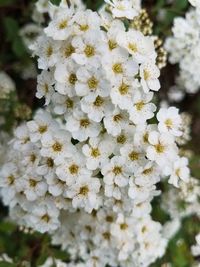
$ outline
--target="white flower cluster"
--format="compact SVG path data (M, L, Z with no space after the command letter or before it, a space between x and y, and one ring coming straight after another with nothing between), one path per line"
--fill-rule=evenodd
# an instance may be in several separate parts
M152 103L153 91L158 91L160 87L158 78L160 73L156 63L156 55L152 38L144 36L141 32L126 27L122 18L132 19L137 12L138 8L130 14L135 1L121 1L113 0L98 13L87 10L77 10L73 4L69 7L63 0L60 6L55 8L52 20L32 48L38 57L38 64L42 72L38 77L37 98L45 98L45 103L52 114L46 111L38 111L33 120L15 129L15 136L8 151L8 160L1 170L0 183L3 202L10 207L10 216L19 223L41 232L48 232L53 234L53 244L59 244L70 253L72 260L81 259L85 262L80 266L109 266L146 267L164 254L167 241L162 235L162 226L151 219L151 200L160 193L156 188L156 184L165 176L169 176L169 182L178 188L180 181L189 182L188 159L179 156L175 138L181 135L181 119L176 107L162 108L157 114L158 123L148 122L155 117L156 106Z
M192 253L195 257L200 256L200 233L196 236L195 240L196 238L196 242L197 244L192 246L191 251L192 249Z
M169 59L172 64L179 64L180 71L176 81L177 85L176 92L176 96L173 92L173 96L181 100L182 99L181 90L183 90L187 93L195 93L199 90L200 86L200 78L199 80L200 72L200 36L200 22L199 18L200 14L200 5L196 5L196 7L187 12L185 18L179 17L175 18L172 30L174 36L167 38L165 45L166 50L168 51L170 56ZM193 2L200 2L198 1L190 1Z
M162 196L162 203L161 205L164 211L165 211L169 214L172 221L174 221L178 220L180 222L183 218L188 217L194 215L200 218L200 204L199 200L200 194L200 184L198 180L198 179L191 177L189 183L185 183L181 182L180 185L180 189L178 192L176 188L172 188L167 192L165 192Z
M0 99L4 99L8 98L9 94L14 91L16 90L16 88L15 84L11 78L8 74L2 71L0 73Z

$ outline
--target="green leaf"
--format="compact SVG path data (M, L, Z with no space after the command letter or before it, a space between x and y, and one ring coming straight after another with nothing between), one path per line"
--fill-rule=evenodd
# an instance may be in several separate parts
M4 261L2 262L0 262L0 267L15 267L17 266L13 263L9 263Z
M17 57L22 58L26 53L26 49L21 38L19 37L20 36L16 37L12 44L12 49L14 53Z
M51 3L55 5L59 5L61 1L62 0L50 0Z
M182 10L186 8L188 5L188 0L175 0L174 3L174 8L179 9L177 10Z
M8 41L13 41L16 37L17 35L18 37L19 26L16 20L10 17L5 17L3 21L4 21L4 25L6 32L6 34Z
M0 231L5 232L10 232L15 230L16 228L17 227L13 224L9 222L4 222L6 221L0 223Z

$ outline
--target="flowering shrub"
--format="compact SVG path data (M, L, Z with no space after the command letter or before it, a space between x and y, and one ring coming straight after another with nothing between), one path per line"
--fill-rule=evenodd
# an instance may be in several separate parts
M199 81L199 75L198 71L200 63L199 58L199 47L200 43L199 34L199 1L191 1L192 4L196 6L196 8L193 8L187 12L185 18L179 17L175 18L174 25L172 29L173 33L173 36L168 38L166 42L165 46L170 55L169 59L172 64L178 63L180 67L179 77L177 75L177 86L179 91L183 90L187 93L196 93L199 89L200 84Z
M181 226L181 219L197 212L199 194L199 180L190 177L188 154L180 150L180 145L185 144L189 137L187 115L181 114L177 108L165 106L160 108L154 97L160 89L160 68L164 66L165 52L161 49L157 38L150 35L152 26L138 0L106 0L104 5L97 12L87 8L79 1L63 1L57 6L43 0L39 0L32 18L39 23L25 25L20 32L27 50L32 52L36 58L40 72L37 77L37 85L36 98L44 100L44 107L36 111L33 119L22 123L14 129L14 137L10 138L9 145L5 150L0 176L1 197L4 205L9 207L9 218L14 221L23 229L49 234L52 246L60 246L69 259L67 263L50 255L42 266L100 266L141 267L149 266L165 254L169 241ZM170 216L163 222L157 221L153 215L152 203L159 197L161 201L160 205ZM177 206L179 201L184 201L186 208L181 213ZM193 254L198 256L198 235L197 245L192 247ZM2 259L12 263L12 259L3 254ZM46 19L44 13L48 15L49 21L43 29ZM34 38L30 39L30 31Z

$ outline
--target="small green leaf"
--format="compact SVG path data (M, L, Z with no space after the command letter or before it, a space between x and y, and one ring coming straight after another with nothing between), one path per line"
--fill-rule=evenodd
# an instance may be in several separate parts
M26 48L25 48L22 40L19 36L17 37L16 37L12 44L12 49L15 55L20 58L24 56L26 53Z
M3 261L4 262L0 262L0 267L16 267L16 265L12 263L10 263Z
M55 5L59 5L61 1L62 0L50 0L51 3Z
M19 26L16 20L10 17L6 17L5 19L4 17L4 25L6 32L6 34L8 41L12 41L16 38L17 34L18 36Z
M178 0L175 0L174 3L174 8L178 9L180 11L184 9L188 6L188 0L180 0L182 1Z

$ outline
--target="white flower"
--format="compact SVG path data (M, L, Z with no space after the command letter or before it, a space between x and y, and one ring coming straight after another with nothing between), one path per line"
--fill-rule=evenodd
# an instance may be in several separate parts
M114 156L108 163L103 165L101 171L104 177L103 180L106 185L112 185L114 184L120 187L124 187L128 184L129 176L127 169L126 165L125 167L125 162L126 162L124 158L119 156Z
M74 109L78 107L78 104L79 98L75 97L69 98L71 97L61 95L57 93L54 93L53 97L52 95L52 103L53 109L55 113L55 114L60 115L64 115L66 122L68 118L68 117L72 115L74 110Z
M90 119L96 122L99 122L104 118L105 114L110 113L112 109L112 104L109 99L110 98L104 98L98 95L97 96L93 95L88 95L81 100L81 107L83 111L84 112L88 115L89 119Z
M113 147L109 139L107 141L106 139L104 140L96 138L90 138L88 144L85 144L82 148L83 153L86 157L86 165L89 170L94 170L103 166L103 163L107 161L109 156L112 154Z
M131 29L130 28L127 32L123 31L119 31L118 35L117 36L117 41L119 45L126 49L133 57L133 59L137 61L139 63L145 63L148 59L151 60L155 60L156 56L152 39L150 38L145 37L141 32Z
M101 23L100 19L97 13L92 11L88 9L89 10L79 11L75 13L74 18L73 17L75 23L74 30L73 30L75 34L85 34L87 31L100 29Z
M96 30L92 30L87 32L82 36L75 36L72 41L72 45L75 49L75 51L72 55L72 57L76 62L77 63L81 65L85 65L89 64L93 67L96 67L100 65L99 58L100 60L100 54L104 49L104 44L102 43L101 32L100 32Z
M133 239L134 233L134 228L133 230L134 225L134 221L133 219L124 217L124 215L119 213L118 217L116 221L117 222L112 223L111 230L111 234L114 236L119 240L123 240L125 243L131 236Z
M37 88L36 97L40 99L43 97L45 97L45 103L47 106L50 102L52 96L54 92L53 86L54 82L52 75L52 73L47 71L43 70L39 76L38 74L37 81Z
M42 205L37 205L33 210L31 215L27 217L33 227L37 224L38 228L37 228L39 232L43 233L49 231L51 232L52 231L56 230L59 226L60 224L58 220L59 211L54 207L52 206L50 207Z
M182 121L181 118L180 114L179 116L179 111L177 108L173 107L169 107L168 109L166 108L162 108L157 114L157 118L159 122L158 127L159 131L162 132L167 132L175 136L181 136L182 134L181 129L180 131Z
M61 131L56 132L56 135L53 131L51 135L45 136L45 139L42 139L42 144L41 155L45 157L49 157L53 159L57 164L62 161L63 157L71 157L75 151L75 149L73 145L71 143L71 138L69 134L67 136L65 132L66 131Z
M73 20L72 22L73 9L67 8L63 8L62 10L58 11L55 15L54 19L49 23L48 27L44 29L44 31L48 37L52 37L55 40L65 40L69 37L72 32L72 26Z
M168 171L166 168L166 175L170 175L169 183L174 185L175 187L179 187L179 181L181 180L187 183L189 180L190 171L188 167L188 159L184 157L180 157L174 161L172 165L172 169L168 168Z
M53 66L56 64L57 60L57 56L56 54L59 47L57 43L56 43L51 39L44 36L40 36L35 43L31 46L30 47L31 50L34 50L34 55L36 55L39 57L38 62L38 67L41 69L47 70L48 68Z
M119 47L119 46L117 42L117 37L119 33L119 31L120 31L124 32L125 30L124 24L119 20L115 20L113 21L112 21L110 26L108 28L107 36L105 36L105 37L107 44L109 50L111 51Z
M199 234L195 237L197 244L195 245L193 245L191 249L192 249L192 254L195 256L199 256L200 254L200 234Z
M15 91L16 87L13 81L6 73L1 71L0 74L0 90L1 94L0 98L4 98L5 97L11 92Z
M134 77L134 75L136 75L138 71L138 64L130 58L128 52L120 48L117 48L112 51L109 54L105 53L102 64L104 69L105 69L107 76L107 78L113 80L113 81L117 80L121 80L124 77Z
M145 94L145 93L138 89L136 90L135 90L131 106L128 107L128 112L130 116L130 120L133 121L134 124L144 124L146 120L151 119L154 115L156 108L155 104L151 103L150 101L151 101L153 97L153 93L151 92Z
M200 7L200 1L198 0L189 0L190 4L196 7Z
M127 110L130 105L132 104L134 92L138 85L135 81L134 83L131 79L128 79L124 78L124 79L116 81L111 90L110 96L113 104L119 106L119 108Z
M39 197L41 197L45 195L47 191L47 185L43 177L38 175L33 174L35 173L31 173L29 174L25 174L22 181L21 182L22 189L23 189L27 199L30 201L34 201Z
M104 97L109 96L110 90L110 86L109 82L105 77L105 73L99 68L87 68L83 67L85 68L80 68L77 72L77 80L78 80L75 86L75 89L78 96L86 96L90 94L97 96L99 95L100 96Z
M48 186L48 192L55 197L57 197L64 194L64 193L67 189L68 184L62 181L56 177L55 178L55 173L54 176L48 176L47 182Z
M148 187L144 186L140 186L135 184L134 179L133 177L130 177L129 183L128 196L135 201L136 204L142 203L146 201L150 198L151 194L151 191L155 190L155 186Z
M138 10L136 9L135 8L132 2L133 1L125 0L105 0L105 2L109 4L111 8L112 12L114 18L121 18L125 17L131 20L132 19L136 16L138 15Z
M133 175L140 166L141 166L145 159L145 155L141 147L139 146L135 146L130 143L127 144L121 147L120 151L121 155L125 160L126 158L126 163L125 163L131 175Z
M1 194L5 194L6 198L5 200L4 198L4 204L7 205L14 199L15 195L18 190L18 184L19 176L18 172L17 167L16 165L10 162L4 165L0 171L1 178L0 180Z
M144 92L146 92L146 94L149 90L158 91L160 88L160 83L158 79L159 75L160 77L160 72L158 68L153 62L149 61L150 62L146 62L142 64L141 64L140 68L141 82Z
M57 127L57 125L55 121L53 120L52 119L49 113L42 111L40 111L35 115L34 120L28 122L27 125L29 131L31 142L36 142L42 138L46 139L45 138L46 135L51 134L51 130L55 127Z
M170 161L173 161L175 157L176 159L176 154L177 148L174 143L174 137L167 133L160 133L155 131L151 131L149 135L148 140L150 144L147 148L147 158L151 160L156 162L159 166L166 166L170 164ZM165 160L168 159L167 161Z
M101 130L101 125L97 124L97 123L92 121L88 118L86 114L85 114L81 111L77 109L78 110L74 110L73 115L69 117L67 122L66 123L66 129L71 132L73 138L79 140L79 141L83 141L87 140L88 137L97 137Z
M127 121L127 115L126 113L121 111L117 108L110 114L106 114L106 115L103 121L104 123L104 125L108 133L114 136L115 136L119 135L124 127L128 124Z
M25 151L29 150L31 146L30 139L29 131L27 125L23 124L20 126L16 129L15 128L14 134L16 138L14 141L14 145L13 145L15 149Z
M135 173L135 184L139 186L148 187L150 187L158 182L159 182L160 178L159 176L160 170L158 166L155 163L151 162L144 161L144 165L138 168Z
M79 177L85 176L91 176L91 172L86 168L85 167L85 160L83 156L77 152L76 151L76 155L68 159L63 160L63 162L57 166L56 171L56 173L59 179L66 182L67 185L71 185L75 183Z
M55 90L61 94L64 95L71 97L75 95L75 86L77 81L77 77L76 73L78 68L77 64L74 61L70 60L66 61L68 62L63 62L56 64L55 73L54 71L54 76L57 82L55 86Z
M67 196L72 199L72 204L74 208L84 208L89 214L92 210L97 208L99 204L99 203L97 195L100 189L100 183L98 178L96 178L88 176L81 176L75 181L77 182L68 188L67 192Z

